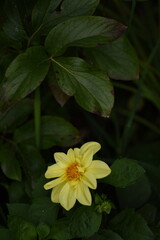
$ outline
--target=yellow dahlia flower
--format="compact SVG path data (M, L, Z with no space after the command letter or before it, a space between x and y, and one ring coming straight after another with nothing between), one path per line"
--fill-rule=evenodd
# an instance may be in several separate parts
M70 210L74 205L77 199L81 204L90 206L92 202L91 194L89 188L93 189L97 189L97 183L96 179L104 178L111 173L111 169L109 167L105 162L98 160L93 160L93 156L101 147L100 143L94 142L88 142L83 145L79 150L79 148L69 149L67 153L55 152L54 156L56 163L48 167L47 172L46 170L45 176L47 179L52 178L57 178L45 184L44 187L47 190L52 188L51 198L52 202L56 203L60 203L66 210Z

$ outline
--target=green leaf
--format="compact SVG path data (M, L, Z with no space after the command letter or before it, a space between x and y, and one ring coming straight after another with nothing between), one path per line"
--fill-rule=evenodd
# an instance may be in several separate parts
M79 133L77 129L71 124L63 119L58 117L45 116L41 118L41 148L44 149L50 148L53 146L65 146L65 147L73 145L77 143L80 139ZM31 144L36 145L35 144L34 121L32 120L15 131L14 136L15 141L18 143L23 143L33 145Z
M42 240L48 236L50 232L50 226L49 228L48 224L42 222L38 224L37 229L36 229L39 236L39 240Z
M16 127L22 123L27 119L29 115L33 110L33 104L32 100L28 99L24 99L15 105L10 109L4 113L3 114L0 118L0 132L9 132L16 128Z
M2 144L0 148L0 162L3 173L9 178L13 180L21 181L21 171L19 163L15 156L15 150L13 146L9 144Z
M16 1L9 1L6 3L5 10L4 8L5 14L7 19L3 25L3 30L8 37L16 41L22 41L26 36L26 35L21 19L20 14L17 7Z
M11 216L17 216L27 220L28 218L28 211L30 206L29 204L21 203L9 203L11 204L7 204L8 209L10 217Z
M94 211L94 208L90 207L86 207L82 206L74 210L70 213L68 217L63 218L56 221L51 229L51 232L49 236L51 239L62 240L79 238L86 237L88 238L96 232L97 232L99 228L101 223L101 219L102 215Z
M10 231L6 228L0 228L0 235L2 240L15 240L15 239Z
M34 180L40 177L45 170L45 164L44 160L41 155L40 153L35 146L31 145L29 145L21 144L20 147L23 158L23 162L25 169L30 176L30 179L32 179L34 183Z
M113 106L114 99L113 94L113 88L111 83L107 76L104 74L95 70L83 60L79 58L67 57L65 58L60 58L56 60L52 58L57 76L58 83L61 89L68 95L73 95L80 106L86 110L100 115L105 117L109 115Z
M35 30L39 28L39 27L41 28L46 24L53 21L55 17L55 10L58 6L62 0L45 0L47 1L42 0L38 0L32 12L32 23L33 27Z
M58 0L46 0L48 1L39 0L35 6L32 13L32 24L35 30L40 30L38 31L47 34L54 26L68 19L78 16L84 15L88 16L93 14L96 8L99 3L99 0L80 0L82 1L77 0L71 1L73 0L66 0L62 1ZM61 6L59 11L55 8L60 4L58 3L62 2Z
M135 160L126 158L121 158L123 159L118 159L112 164L111 169L112 171L110 175L103 180L103 181L116 187L118 187L123 188L132 184L136 182L137 179L143 175L145 171Z
M28 216L29 216L29 220L36 224L43 222L49 224L49 225L53 225L53 224L57 218L58 213L59 209L59 205L52 202L51 202L50 198L42 197L40 198L34 199L33 203L32 204L29 209Z
M151 194L151 186L149 181L145 174L143 174L143 175L139 177L137 181L135 183L124 188L117 188L116 191L120 207L122 208L129 207L137 208L141 207L144 203L146 203L149 198Z
M100 230L99 232L94 235L90 238L87 240L123 240L118 234L110 230Z
M93 207L87 207L83 206L78 208L73 212L73 214L71 217L71 232L73 237L76 238L83 237L87 237L87 238L91 236L96 232L98 231L101 223L102 218L102 214L97 213L94 209Z
M21 54L17 56L9 66L6 72L6 80L2 87L1 94L0 93L2 100L1 106L8 104L6 102L12 103L25 97L38 87L40 84L44 79L48 71L49 67L49 61L47 60L47 56L45 52L43 47L39 46L35 46L30 48L26 50L26 52Z
M23 218L15 216L10 216L9 219L9 229L13 234L15 236L16 240L37 240L37 235L35 226L31 223L24 220Z
M123 240L139 240L137 239L144 240L154 240L154 237L152 231L151 231L143 217L137 213L132 209L127 209L123 211L122 211L111 220L109 225L111 229L119 234L125 239Z
M121 80L133 80L138 78L139 72L139 65L137 57L135 51L130 43L126 37L122 36L122 37L111 43L109 43L103 46L100 46L95 48L84 50L86 56L89 56L96 66L101 70L107 73L111 78Z
M116 39L124 32L125 28L126 27L114 20L101 17L93 16L81 16L83 17L79 17L73 18L62 23L53 28L49 33L46 39L45 43L45 47L48 52L53 56L58 56L62 55L69 46L92 47L94 47L100 44L102 44L107 43Z
M137 181L133 184L126 187L122 189L123 188L117 188L116 191L120 207L122 208L129 207L137 208L141 207L144 203L146 203L149 198L151 194L151 186L149 181L145 174L143 174L143 175L139 177Z

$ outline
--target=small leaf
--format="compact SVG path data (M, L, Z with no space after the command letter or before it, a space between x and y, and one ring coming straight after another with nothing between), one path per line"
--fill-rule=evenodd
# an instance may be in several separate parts
M111 229L119 234L125 239L123 240L139 240L137 239L144 240L154 240L154 237L152 232L148 226L147 223L142 216L137 213L132 209L125 209L125 210L121 212L117 215L111 220L109 225Z
M57 75L57 80L60 87L67 95L73 95L80 106L86 110L100 115L105 117L109 115L113 106L114 99L113 94L113 88L111 83L107 76L104 74L95 70L83 60L79 58L67 57L65 58L60 58L57 60L52 59L54 63L54 67Z
M45 116L41 118L41 148L44 149L50 148L53 146L70 146L76 144L80 139L79 133L77 129L72 125L68 122L63 119L58 117ZM35 144L34 121L30 121L15 131L14 138L17 143L21 143L30 144L36 145Z
M111 78L121 80L131 80L138 79L139 71L139 65L137 57L135 52L129 41L128 41L126 37L122 36L122 37L111 43L105 44L107 45L97 47L95 48L84 50L85 55L91 57L91 61L94 62L97 67L101 70L107 73Z
M9 144L2 144L0 148L0 162L3 173L9 178L13 180L16 180L21 181L21 171L19 163L15 156L15 149Z
M94 47L98 45L98 44L102 44L107 43L116 39L124 32L125 28L126 27L114 20L101 17L93 16L85 16L83 17L79 17L73 18L62 23L53 28L49 33L46 39L45 43L45 47L48 52L53 56L58 56L62 55L69 46L92 47Z
M144 174L145 170L134 160L126 158L121 158L123 159L118 159L112 164L111 169L112 171L110 175L102 181L117 187L123 188L132 184L135 183L138 178Z
M50 228L48 224L42 222L40 223L39 223L36 229L39 236L39 240L43 240L44 239L48 236L50 232Z
M38 87L40 84L44 79L48 71L49 65L49 61L47 60L47 56L45 52L43 47L39 46L35 46L30 48L26 50L26 52L21 54L17 56L9 66L6 72L6 80L4 83L0 94L2 99L1 105L3 106L7 105L7 102L12 103L25 97Z

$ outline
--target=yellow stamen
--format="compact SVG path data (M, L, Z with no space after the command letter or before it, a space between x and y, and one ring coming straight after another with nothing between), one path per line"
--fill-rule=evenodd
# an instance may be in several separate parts
M68 181L77 180L79 179L82 174L82 171L79 171L79 164L77 163L73 163L67 168L66 173Z

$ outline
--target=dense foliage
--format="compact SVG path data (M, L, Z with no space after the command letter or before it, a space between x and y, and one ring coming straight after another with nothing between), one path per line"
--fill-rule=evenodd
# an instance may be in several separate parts
M4 240L65 240L69 239L110 240L147 240L160 239L160 142L159 138L160 132L160 87L159 83L160 73L159 69L160 43L159 31L160 23L159 1L110 0L6 0L0 2L0 163L1 197L0 220L0 238ZM53 152L66 152L71 147L78 147L87 141L98 141L101 145L101 151L97 153L96 159L106 162L112 170L111 175L98 181L98 188L92 193L93 201L92 206L83 206L78 203L69 211L64 210L60 205L51 202L49 191L45 191L43 186L47 182L44 176L47 166L54 163Z

